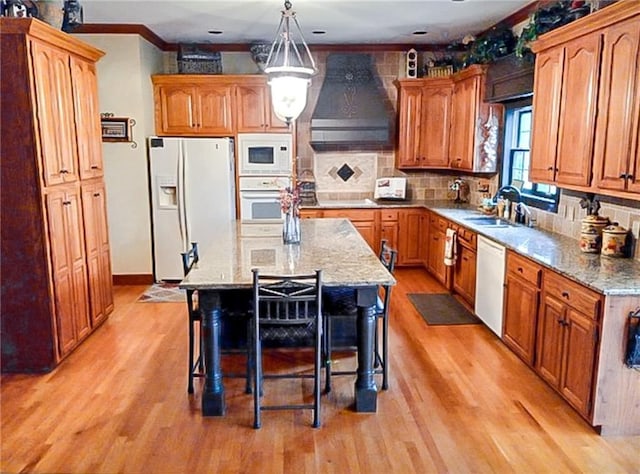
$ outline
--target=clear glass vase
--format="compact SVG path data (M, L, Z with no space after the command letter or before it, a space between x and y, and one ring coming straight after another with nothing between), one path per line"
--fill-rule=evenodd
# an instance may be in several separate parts
M300 243L300 219L299 214L292 209L292 210L286 213L284 217L283 226L283 242L286 244L295 244Z

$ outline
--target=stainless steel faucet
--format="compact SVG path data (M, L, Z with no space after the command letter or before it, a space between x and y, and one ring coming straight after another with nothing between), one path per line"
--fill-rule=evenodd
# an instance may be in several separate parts
M522 202L518 202L516 206L515 213L515 219L517 223L522 223L529 227L535 227L536 219L531 210L531 209Z
M497 202L498 199L506 196L512 202L521 203L522 199L521 193L519 189L512 185L505 185L498 189L493 199L494 202ZM512 199L514 195L516 199Z

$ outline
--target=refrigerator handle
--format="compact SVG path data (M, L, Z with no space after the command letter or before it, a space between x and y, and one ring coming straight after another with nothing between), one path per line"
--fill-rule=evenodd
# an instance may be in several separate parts
M182 251L186 251L188 243L188 238L186 224L186 208L184 200L185 189L184 176L184 164L185 160L183 147L184 143L182 141L178 147L177 176L177 202L179 226L180 235L182 243Z
M183 202L184 227L185 231L185 249L187 249L190 244L191 238L190 217L188 214L187 209L189 209L187 200L187 196L189 196L189 183L188 179L189 175L189 169L188 169L190 160L188 159L188 155L185 149L183 153L183 176L181 182L183 186L183 192L182 194Z

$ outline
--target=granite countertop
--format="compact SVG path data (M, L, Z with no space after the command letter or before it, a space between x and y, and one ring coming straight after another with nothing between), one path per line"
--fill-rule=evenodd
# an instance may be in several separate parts
M200 260L180 284L180 288L199 289L228 289L252 287L252 268L258 268L263 273L281 275L311 274L317 269L323 269L323 286L348 286L357 287L395 284L395 280L348 219L301 219L301 242L297 244L282 244L282 224L246 224L236 221L218 229L215 244L207 248L200 248Z
M308 208L355 208L424 207L456 223L464 226L522 255L530 258L536 262L605 295L640 295L640 261L628 258L615 258L581 252L577 240L543 230L519 225L512 227L495 228L478 225L465 218L483 215L469 204L456 204L451 201L433 200L386 201L382 202L360 200L344 201L325 201L316 206L308 206Z

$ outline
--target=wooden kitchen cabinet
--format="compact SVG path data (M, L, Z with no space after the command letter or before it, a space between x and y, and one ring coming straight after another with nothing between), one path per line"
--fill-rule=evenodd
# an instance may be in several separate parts
M446 229L448 224L446 219L440 217L432 213L430 216L429 236L428 257L427 264L429 272L441 283L448 288L450 282L449 267L444 264L444 257Z
M228 136L234 134L233 114L233 84L228 77L214 78L210 76L190 75L153 75L155 110L155 117L156 133L160 136Z
M449 78L444 79L400 80L399 85L400 117L398 155L398 168L449 168L449 130L451 119L451 101L453 89L453 83Z
M106 213L104 202L101 131L99 125L95 63L104 53L38 20L29 18L0 18L1 54L3 58L0 85L2 122L20 124L20 135L0 142L2 199L0 203L2 216L1 259L2 288L0 317L2 328L2 372L41 372L51 370L101 323L113 308ZM89 204L85 193L100 193L99 203ZM92 317L92 309L102 307L100 316ZM93 261L94 247L102 267Z
M398 265L418 265L422 264L423 255L422 246L423 242L422 235L422 216L425 211L419 208L412 208L408 209L404 209L400 211L399 222L400 233L398 243Z
M98 181L82 183L82 201L84 221L86 254L91 304L90 311L91 322L93 326L102 322L112 310L114 306L112 288L112 280L110 250L106 206L106 196L104 183Z
M542 271L540 266L508 249L507 254L505 285L503 327L503 342L530 367L534 365L538 306Z
M555 184L571 189L638 199L638 131L640 116L638 84L640 3L635 2L617 2L590 15L541 36L532 46L536 56L530 177L531 181Z
M450 224L457 232L457 259L453 271L453 290L458 294L473 308L475 303L476 271L477 252L476 251L476 233L463 227Z
M598 349L598 334L601 306L601 296L588 289L551 271L545 270L543 274L543 289L538 317L535 369L537 373L563 396L582 416L589 420L592 414L594 381Z
M464 75L454 80L452 103L452 114L449 147L449 167L464 170L472 170L475 150L475 134L480 104L484 95L483 85L484 71L477 66L464 71Z
M78 167L78 159L74 121L74 105L71 76L71 71L69 67L69 53L45 40L34 38L29 43L32 56L33 76L36 92L35 99L37 103L39 126L40 143L42 148L42 156L47 158L43 163L44 180L47 186L79 180Z
M638 140L640 123L640 21L634 18L608 28L603 34L603 45L599 103L595 145L595 172L596 186L601 189L636 192L640 192L640 161L638 157Z
M402 216L403 211L396 209L380 209L380 236L379 240L386 240L389 247L398 251L399 241L399 229L401 224L399 222L399 216Z
M235 108L237 131L238 133L251 132L280 132L285 133L290 131L290 127L283 121L279 119L272 111L271 105L270 90L268 85L264 76L237 76L235 88Z
M75 125L75 132L78 154L80 179L84 180L102 177L104 173L103 169L101 131L100 113L97 94L95 93L98 89L97 73L95 63L78 57L71 57L70 62L74 109Z

